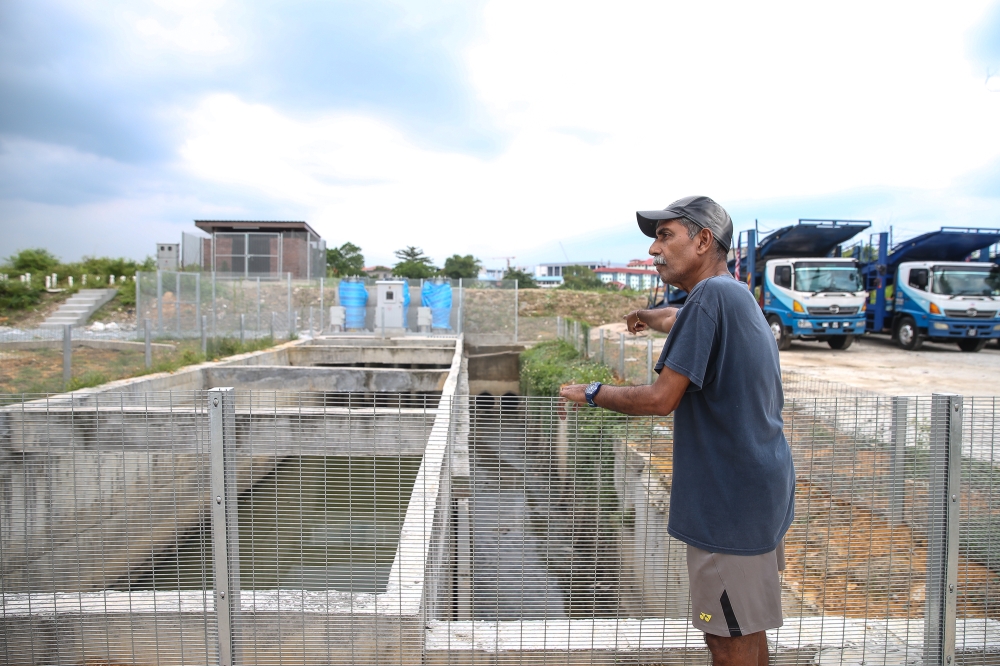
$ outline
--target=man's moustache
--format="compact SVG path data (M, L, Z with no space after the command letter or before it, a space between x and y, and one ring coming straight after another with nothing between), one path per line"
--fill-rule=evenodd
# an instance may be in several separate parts
M666 265L666 263L665 259L661 256L658 255L653 257L653 264L657 266L662 266Z

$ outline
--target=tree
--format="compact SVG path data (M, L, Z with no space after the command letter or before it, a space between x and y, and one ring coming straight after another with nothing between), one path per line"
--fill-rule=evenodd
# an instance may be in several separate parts
M594 272L585 266L567 266L563 268L563 284L561 288L576 290L583 290L590 291L607 289L607 287Z
M426 256L420 248L413 246L409 246L394 253L399 260L393 267L393 274L398 277L403 277L413 279L423 279L431 277L437 273L437 269L433 265L430 258Z
M16 254L8 258L8 263L13 270L19 273L31 273L34 275L45 275L51 273L60 265L60 260L47 250L39 248L21 250Z
M481 262L472 255L467 255L463 256L456 254L445 260L441 273L446 276L452 279L467 278L477 278L482 265Z
M364 267L364 258L360 247L350 242L346 242L338 248L327 249L327 272L332 277L340 277L361 275Z
M503 277L503 280L518 280L518 289L534 289L538 286L533 276L526 272L516 268L508 268Z

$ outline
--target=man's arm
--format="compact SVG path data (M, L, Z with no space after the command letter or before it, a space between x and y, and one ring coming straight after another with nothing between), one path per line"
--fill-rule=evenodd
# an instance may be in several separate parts
M676 319L678 308L670 307L637 310L630 313L624 317L628 331L632 333L638 333L646 329L650 329L664 333L669 333Z
M675 410L691 382L687 377L665 366L653 384L640 386L617 386L603 385L594 400L598 406L629 415L645 415L666 416ZM585 384L575 384L562 387L559 396L586 406Z

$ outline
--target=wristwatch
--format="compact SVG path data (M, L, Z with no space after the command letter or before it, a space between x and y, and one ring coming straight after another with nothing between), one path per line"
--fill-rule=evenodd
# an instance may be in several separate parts
M586 401L590 407L597 407L594 401L594 399L602 386L602 382L595 381L586 388L585 393Z

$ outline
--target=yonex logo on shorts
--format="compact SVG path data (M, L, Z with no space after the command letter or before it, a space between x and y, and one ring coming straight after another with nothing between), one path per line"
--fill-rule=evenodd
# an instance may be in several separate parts
M699 618L703 621L708 622L712 619L712 615L707 613L702 612L701 614L700 612Z

